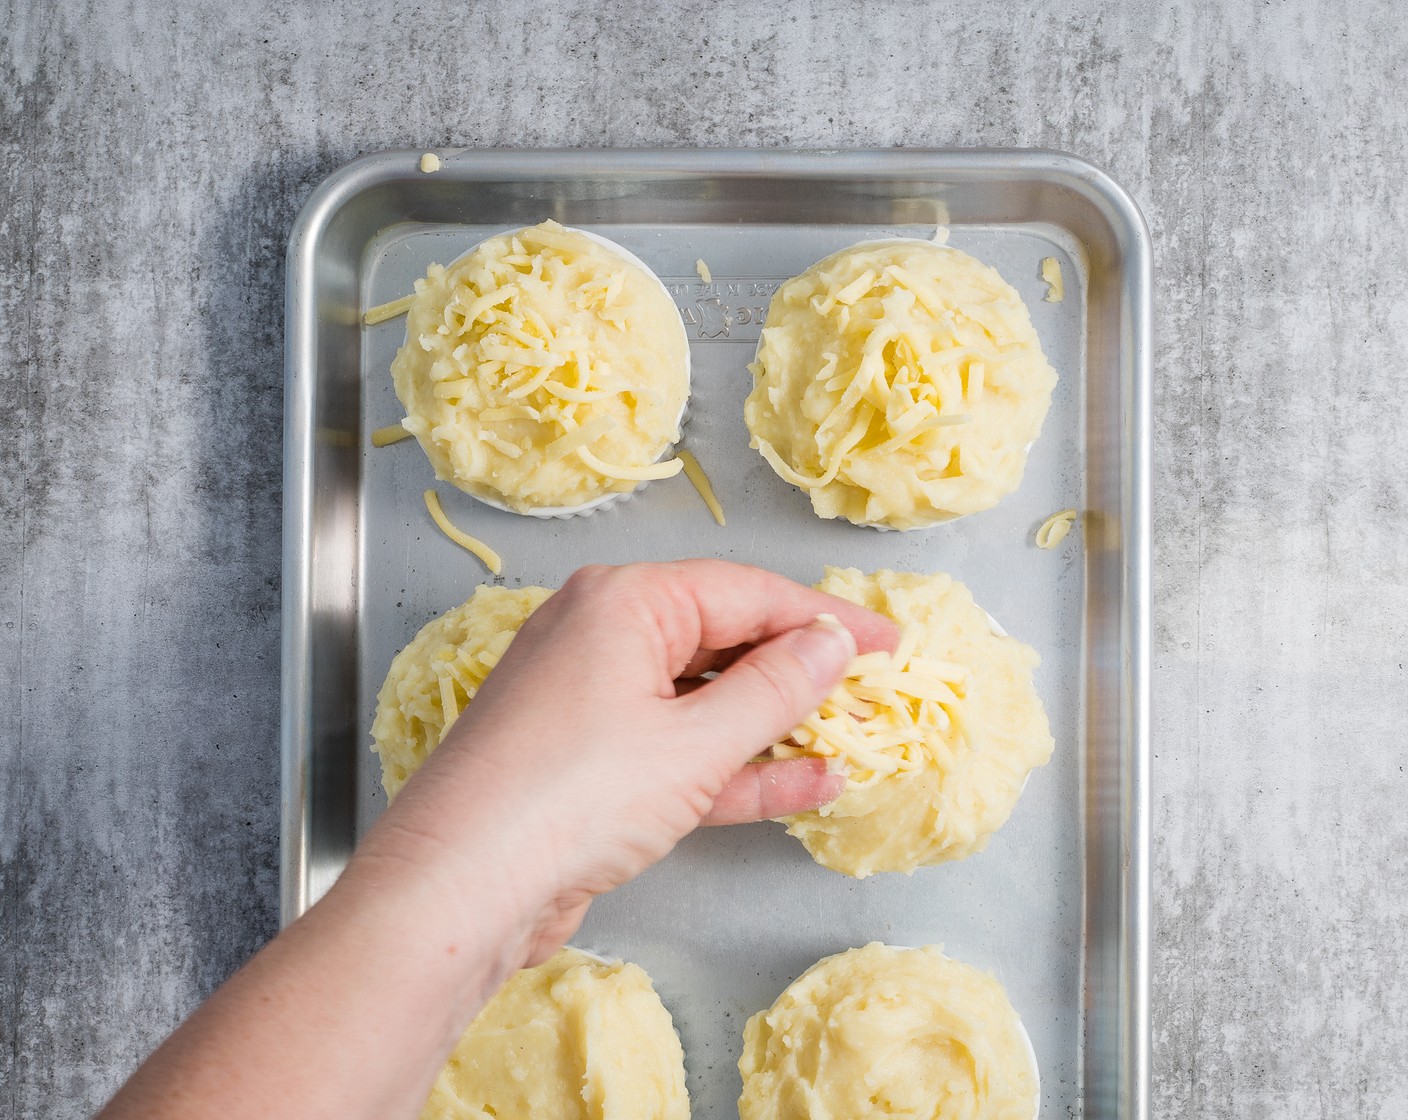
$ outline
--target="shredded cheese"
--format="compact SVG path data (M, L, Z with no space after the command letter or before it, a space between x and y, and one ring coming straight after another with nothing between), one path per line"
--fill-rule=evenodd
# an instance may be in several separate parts
M683 472L701 497L709 511L719 526L726 526L725 515L708 476L696 458L689 450L677 449L676 456L683 466Z
M1034 537L1036 546L1043 549L1054 549L1064 540L1071 530L1078 515L1075 509L1069 508L1057 512L1048 517L1037 530Z
M598 439L615 426L616 420L610 416L603 415L595 417L582 426L569 431L552 442L545 450L544 455L549 461L565 457L580 448L584 447Z
M363 315L362 320L365 325L375 325L394 318L406 313L411 306L415 296L410 294L367 310Z
M902 871L962 857L980 849L1011 812L1029 770L1048 760L1053 746L1046 718L1030 677L1038 659L1030 648L998 631L964 587L947 576L830 568L818 589L891 617L901 628L894 654L873 652L854 657L843 680L819 708L773 748L774 757L818 756L847 777L846 792L830 806L784 819L820 863L860 878L881 870Z
M483 542L463 532L451 523L443 510L438 494L433 490L425 490L424 495L424 502L433 520L447 537L479 558L494 575L502 574L502 560L494 550Z
M961 666L932 661L916 665L914 655L922 633L912 626L904 631L896 655L870 654L855 658L846 676L820 708L791 733L790 741L807 754L844 761L851 784L864 787L887 775L933 764L939 751L947 750L942 737L954 725L950 713L962 703L968 674Z
M426 152L420 159L419 164L420 170L424 173L434 173L441 169L442 163L437 154L430 152Z
M1048 290L1043 298L1046 302L1057 303L1062 302L1064 298L1064 284L1063 275L1059 260L1054 257L1049 256L1042 259L1040 265L1040 277L1048 286Z
M391 368L396 391L408 415L404 426L418 438L438 476L483 499L523 512L580 506L678 471L680 466L657 462L676 439L689 385L688 343L680 316L668 293L653 275L581 233L549 222L489 239L447 269L435 264L418 284L405 342Z
M701 281L706 284L712 283L712 274L706 262L702 259L697 259L695 263L696 271Z
M996 271L957 250L915 240L894 240L842 250L782 285L773 298L753 365L754 385L744 409L753 444L783 480L807 490L817 515L900 529L917 528L991 507L1020 483L1028 445L1039 433L1056 382L1019 295Z
M495 668L521 625L552 592L539 587L513 588L486 584L478 588L469 601L428 622L392 663L379 694L371 734L382 763L383 785L392 797L442 741L457 718L468 708L489 673Z
M379 448L391 445L411 437L411 433L406 430L400 422L376 429L371 433L370 440L372 446Z
M602 461L585 447L577 447L576 455L592 470L610 479L640 481L662 479L672 477L680 472L683 467L682 461L675 457L652 465L638 466L610 463Z

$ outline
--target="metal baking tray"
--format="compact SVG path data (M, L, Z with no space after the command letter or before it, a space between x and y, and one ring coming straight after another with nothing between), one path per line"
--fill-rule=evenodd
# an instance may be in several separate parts
M812 583L826 564L952 572L1007 629L1040 651L1039 683L1058 744L1052 763L1034 774L1013 817L984 853L956 864L858 882L821 868L775 823L697 832L640 879L595 903L576 944L641 963L655 979L684 1039L695 1117L735 1117L742 1025L819 957L875 939L910 946L941 941L952 955L997 973L1024 1019L1040 1062L1043 1117L1143 1120L1148 1106L1147 886L1150 377L1150 250L1137 206L1104 172L1072 156L1042 151L443 150L441 171L422 174L417 151L369 155L337 171L315 191L293 228L288 257L284 547L282 920L291 921L323 893L384 801L368 732L377 689L393 655L430 617L464 600L487 573L432 526L419 497L433 475L414 441L373 450L368 431L400 419L387 368L404 335L404 319L364 329L360 311L405 294L431 261L447 262L489 233L550 218L607 235L649 262L674 294L692 338L693 403L684 437L711 475L729 516L719 529L683 476L648 485L630 500L584 520L540 521L493 511L441 485L448 514L503 552L506 583L556 586L581 563L708 555L748 562ZM921 532L883 533L815 518L804 495L782 483L749 447L741 413L752 349L773 288L835 248L882 235L930 235L941 220L955 245L994 265L1023 293L1060 382L1020 490L991 511ZM1079 507L1080 529L1053 553L1033 548L1032 531L1051 511ZM1066 300L1047 304L1037 268L1046 255L1061 261ZM711 266L712 285L695 276L696 258Z

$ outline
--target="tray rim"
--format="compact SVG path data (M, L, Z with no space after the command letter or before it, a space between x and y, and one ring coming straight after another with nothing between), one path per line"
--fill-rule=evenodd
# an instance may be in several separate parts
M313 469L314 363L317 329L312 294L320 238L342 206L369 188L417 171L421 153L435 151L453 174L472 162L475 179L494 181L624 170L665 178L704 173L716 178L783 175L793 178L899 178L910 175L960 182L995 178L1055 182L1092 203L1106 221L1125 265L1120 276L1122 388L1129 393L1124 437L1130 453L1121 504L1121 581L1119 638L1126 709L1120 713L1129 745L1119 788L1119 1007L1118 1116L1146 1120L1150 1108L1149 885L1152 385L1152 251L1149 230L1133 197L1105 170L1082 157L1043 148L746 149L724 148L521 149L456 147L383 150L363 155L334 170L312 192L291 227L286 259L280 752L281 764L280 926L293 922L307 907L310 812L310 704Z

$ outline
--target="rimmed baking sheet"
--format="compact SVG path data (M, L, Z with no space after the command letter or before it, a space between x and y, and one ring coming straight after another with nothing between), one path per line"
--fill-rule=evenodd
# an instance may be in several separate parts
M595 903L577 943L640 963L655 979L684 1038L695 1117L734 1117L742 1023L819 957L875 939L901 944L943 943L949 954L997 973L1025 1021L1041 1064L1044 1116L1144 1118L1147 1108L1148 331L1150 270L1147 236L1133 202L1103 173L1070 155L1025 151L745 152L741 151L441 151L442 171L420 173L418 152L387 152L352 162L320 186L298 221L289 246L285 521L283 919L290 922L329 886L361 832L384 804L368 732L376 691L393 655L429 617L463 601L488 573L431 526L419 498L432 473L413 441L374 450L368 433L401 417L387 371L405 321L361 327L360 311L404 294L431 261L446 262L488 233L549 218L604 234L642 257L668 284L692 338L694 393L685 443L709 471L729 517L720 529L683 477L651 484L632 500L590 518L544 522L493 511L441 485L447 513L504 554L504 583L556 586L580 564L705 555L753 563L811 583L828 564L949 572L969 585L980 604L1044 658L1037 677L1058 744L1052 764L1034 775L1013 818L984 853L958 864L856 882L816 866L777 824L698 832L639 880ZM804 495L780 482L748 445L740 410L751 380L745 368L775 284L838 247L878 236L929 236L941 220L954 245L997 267L1023 295L1061 382L1020 490L992 511L919 533L879 533L813 517ZM1070 505L1081 510L1080 528L1056 551L1036 550L1031 535L1047 514ZM1053 255L1062 265L1065 301L1044 303L1039 261ZM713 273L707 285L694 272L701 257Z

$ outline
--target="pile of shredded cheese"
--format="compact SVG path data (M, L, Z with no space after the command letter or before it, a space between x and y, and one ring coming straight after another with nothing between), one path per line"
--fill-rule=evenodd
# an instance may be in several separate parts
M960 251L924 241L896 240L857 246L828 257L780 287L772 300L752 370L756 382L744 408L753 443L781 478L808 491L818 516L901 529L916 528L989 508L1020 484L1028 444L1039 435L1056 381L1019 294L993 269Z
M788 741L773 748L774 758L810 755L843 761L852 788L867 786L893 774L927 767L952 767L956 756L949 739L962 740L961 711L969 670L962 665L918 653L925 632L917 625L904 626L895 654L871 653L855 657L845 678L818 710L791 733Z
M371 734L383 768L383 784L389 796L394 796L443 739L448 730L472 700L527 618L553 592L539 587L514 589L498 586L480 586L469 601L428 622L393 661L379 693Z
M435 264L418 284L408 315L407 338L391 367L397 394L408 413L403 426L418 439L439 477L477 496L522 512L580 506L681 470L678 461L656 462L676 440L689 386L687 339L679 313L657 278L582 233L548 223L491 238L447 269Z
M1054 745L1031 675L1039 660L1031 647L998 632L964 586L947 576L829 568L818 589L881 613L901 624L901 639L894 655L874 653L857 656L843 681L820 708L771 751L776 758L810 756L830 759L848 778L846 791L830 806L785 818L789 832L801 839L818 863L860 878L877 871L905 871L966 856L981 849L1014 809L1028 772L1048 761Z

